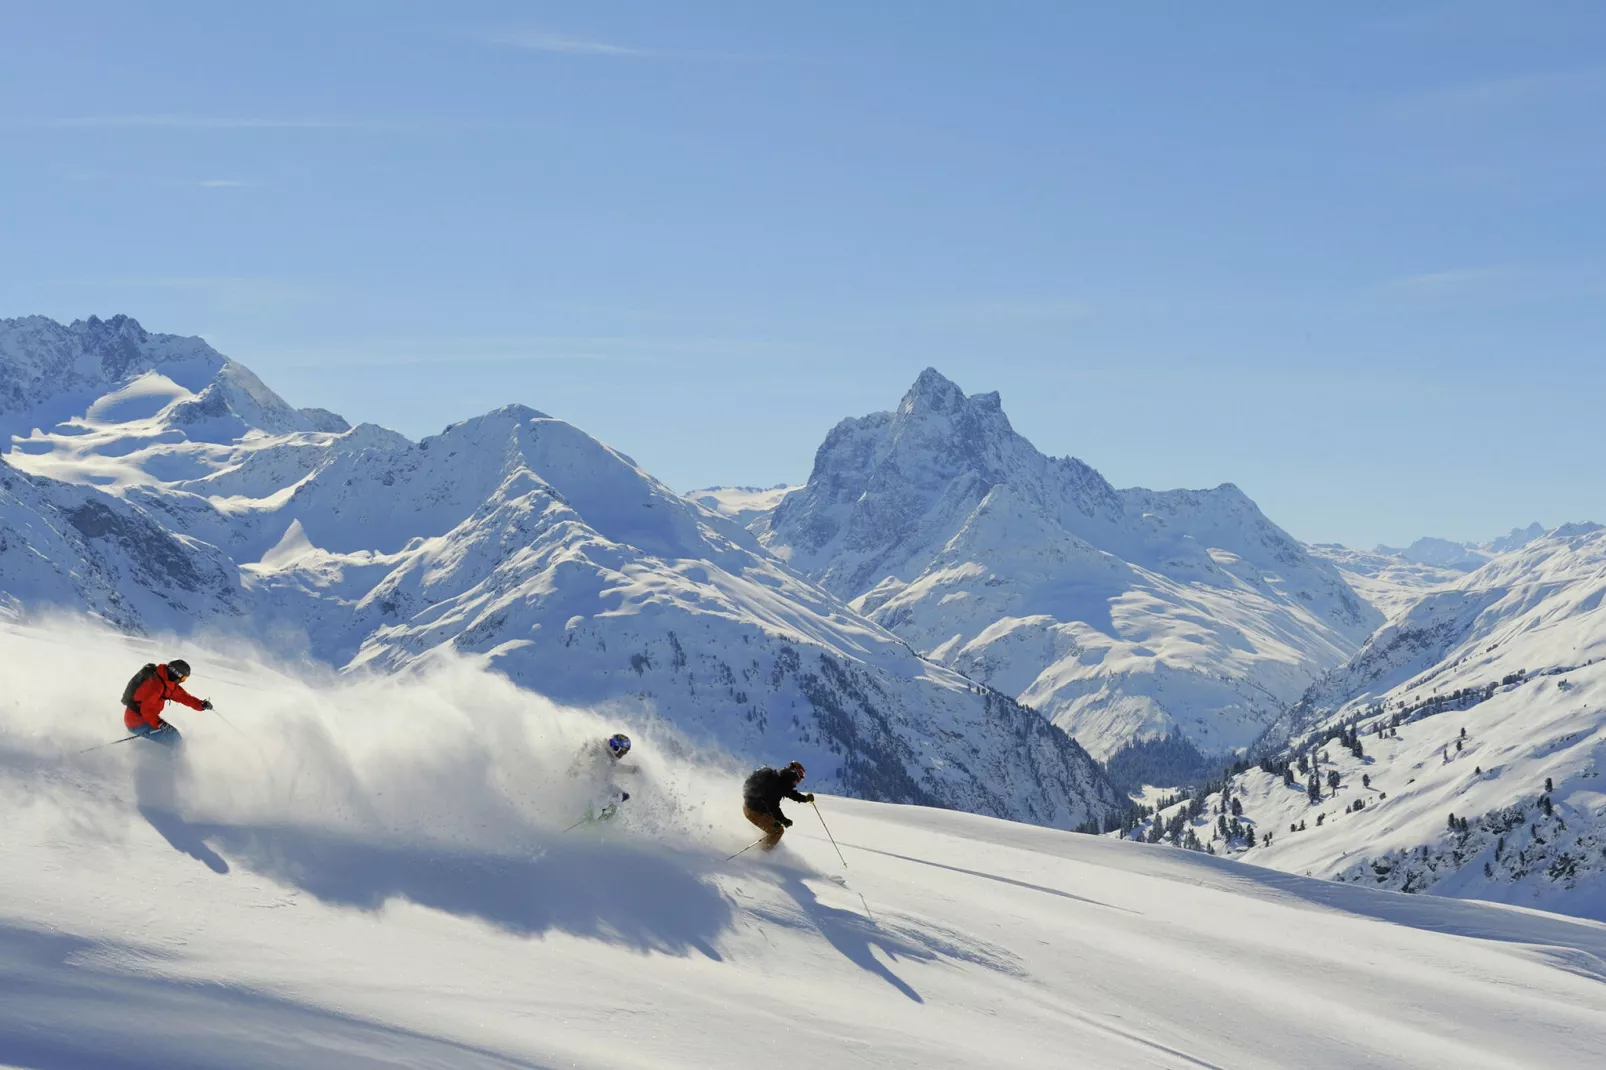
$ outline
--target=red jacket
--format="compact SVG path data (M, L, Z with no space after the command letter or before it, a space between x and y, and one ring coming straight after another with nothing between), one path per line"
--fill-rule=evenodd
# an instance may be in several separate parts
M161 715L167 701L173 700L197 710L204 708L202 701L189 694L177 681L169 678L167 664L159 664L155 673L134 691L134 706L125 709L125 726L131 730L143 723L154 729L164 724Z

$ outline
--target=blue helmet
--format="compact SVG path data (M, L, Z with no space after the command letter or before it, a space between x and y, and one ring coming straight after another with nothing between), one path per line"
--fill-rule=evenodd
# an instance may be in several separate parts
M623 758L631 749L631 741L628 736L623 733L616 733L606 740L610 752L615 759Z

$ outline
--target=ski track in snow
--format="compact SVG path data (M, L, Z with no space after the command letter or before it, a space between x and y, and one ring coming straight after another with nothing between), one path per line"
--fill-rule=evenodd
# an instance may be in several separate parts
M195 693L214 698L220 715L172 709L188 743L178 759L140 740L79 754L121 734L114 689L123 667L168 654L144 642L78 628L4 627L0 647L28 681L0 705L0 1064L42 1068L523 1067L644 1068L823 1064L838 1067L1579 1067L1597 1065L1606 1046L1606 925L1532 911L1344 886L1181 851L1081 836L949 811L821 798L848 863L846 874L813 815L788 805L797 824L775 856L724 858L752 838L739 812L739 775L636 725L639 781L616 825L561 835L585 791L563 777L576 746L617 724L537 699L465 660L418 678L340 678L322 669L259 663L249 651L189 647Z

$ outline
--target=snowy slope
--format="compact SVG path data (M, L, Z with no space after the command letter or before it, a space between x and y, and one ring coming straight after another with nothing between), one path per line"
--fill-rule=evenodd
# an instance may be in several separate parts
M967 395L930 368L922 374L896 410L841 422L821 445L807 486L784 497L761 534L767 547L928 654L1043 711L1096 754L1107 755L1133 740L1179 732L1207 751L1220 752L1247 744L1318 675L1348 658L1383 617L1353 594L1333 566L1311 556L1231 484L1205 491L1117 490L1080 460L1045 457L1011 428L997 394Z
M204 621L213 628L238 626L244 607L236 569L224 555L206 543L170 532L140 508L90 489L19 472L0 457L0 600L17 607L87 610L128 631Z
M83 679L82 663L136 663L162 650L103 637L8 629L0 632L6 662L38 665L36 702L77 714L50 722L0 701L0 836L0 1064L45 1068L568 1067L613 1070L794 1065L894 1070L987 1067L1570 1068L1594 1065L1606 1039L1606 926L1541 913L1330 884L1199 855L939 811L822 797L820 809L843 847L846 870L807 812L774 857L726 859L752 832L736 811L736 776L670 749L670 739L641 726L637 803L607 829L559 834L577 802L561 772L577 745L615 723L584 711L554 708L465 663L442 664L424 680L325 678L314 669L271 670L241 651L194 650L195 684L228 716L183 714L189 752L176 762L143 741L77 754L117 729L103 682Z
M1351 661L1320 679L1267 733L1270 743L1290 741L1309 729L1335 717L1352 718L1356 709L1386 697L1413 707L1425 699L1423 688L1446 693L1465 687L1482 687L1488 678L1578 664L1577 650L1593 644L1593 634L1604 622L1598 613L1606 568L1606 529L1588 523L1562 526L1546 536L1498 558L1449 587L1426 596L1377 631Z
M1311 556L1331 563L1357 595L1375 608L1386 618L1391 618L1408 609L1426 595L1454 584L1465 574L1462 570L1420 564L1393 553L1359 551L1336 544L1313 544L1306 547Z
M745 529L756 520L768 516L786 495L799 488L792 485L780 484L769 488L745 487L711 487L687 492L686 497L702 506L730 519Z
M1257 768L1234 779L1244 821L1274 840L1244 854L1259 864L1399 889L1504 901L1606 919L1606 716L1606 529L1571 524L1501 556L1446 591L1433 594L1379 632L1354 661L1314 687L1279 730L1294 741L1279 757L1304 759L1291 780ZM1192 825L1203 842L1219 819L1219 794ZM1337 738L1346 725L1357 725L1360 757ZM1321 797L1313 800L1307 782L1314 767ZM1465 829L1450 827L1451 814L1468 821Z
M1467 573L1480 568L1495 557L1523 547L1546 535L1548 530L1536 523L1524 528L1513 528L1508 534L1482 543L1457 543L1427 536L1402 549L1379 546L1371 552L1352 549L1338 544L1316 544L1305 547L1312 556L1332 563L1355 592L1390 619L1407 609L1429 593L1450 586Z
M788 570L737 525L676 495L622 455L569 425L522 406L509 406L417 443L386 429L293 411L244 369L195 341L147 334L129 320L50 328L11 320L2 352L15 353L42 334L54 340L43 354L12 361L15 381L84 367L67 402L31 393L27 411L60 417L15 439L5 460L34 474L0 501L0 534L23 564L0 575L0 591L23 605L85 608L126 629L185 629L222 619L285 652L306 652L333 666L400 669L444 651L474 653L521 684L566 703L610 703L663 717L698 739L743 755L801 757L824 786L864 797L934 804L1071 828L1113 806L1116 794L1086 752L1034 713L914 654L905 643ZM59 536L27 548L35 530Z

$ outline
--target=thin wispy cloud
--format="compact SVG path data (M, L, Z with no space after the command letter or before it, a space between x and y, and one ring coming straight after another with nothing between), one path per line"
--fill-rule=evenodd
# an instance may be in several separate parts
M259 130L398 131L418 128L420 124L411 121L312 117L207 116L163 113L159 114L124 114L0 120L3 126L63 129L156 129L201 131Z
M359 341L337 348L279 350L275 357L285 366L322 366L335 364L355 366L396 366L573 361L603 361L642 362L747 359L757 353L786 349L761 341L710 337L544 336L467 336L440 338L403 338Z
M1392 280L1384 286L1385 293L1396 298L1436 302L1485 296L1508 285L1516 275L1509 268L1493 267L1475 267L1440 271L1407 276Z
M1017 297L984 299L954 305L949 308L954 317L973 322L1000 324L1041 324L1083 319L1091 315L1093 310L1088 302L1072 298L1050 297Z
M215 178L197 181L194 185L200 188L211 189L222 189L245 188L255 184L243 180Z
M648 48L540 29L511 28L488 30L471 30L458 33L458 37L483 45L549 54L606 59L646 59L723 64L782 63L814 62L803 57L781 54Z
M524 30L512 30L489 34L486 39L492 43L536 51L575 55L618 57L646 57L659 54L650 51L597 40L574 37L569 35L544 31Z
M1606 96L1606 67L1598 66L1519 74L1444 87L1404 97L1393 104L1393 111L1399 118L1409 119L1474 118Z

